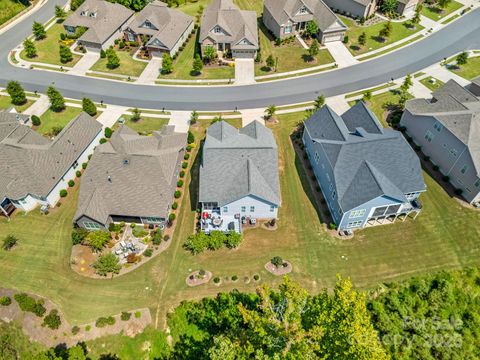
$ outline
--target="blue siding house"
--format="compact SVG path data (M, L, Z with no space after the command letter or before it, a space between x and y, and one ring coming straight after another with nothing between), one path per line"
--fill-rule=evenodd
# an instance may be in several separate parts
M359 102L340 117L328 105L321 108L305 121L303 137L306 152L333 219L339 231L350 230L381 224L393 223L397 218L405 219L409 215L417 216L422 207L418 199L419 195L426 190L418 158L400 132L383 128L376 117L363 102Z

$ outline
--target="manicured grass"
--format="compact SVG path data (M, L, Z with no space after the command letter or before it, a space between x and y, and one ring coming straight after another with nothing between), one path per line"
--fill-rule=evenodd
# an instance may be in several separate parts
M408 26L410 22L392 22L392 32L389 38L382 41L379 37L379 32L384 26L386 22L382 22L377 24L366 27L358 26L353 22L345 17L341 17L342 21L349 20L350 25L346 35L349 37L349 41L347 45L348 48L353 55L358 55L381 48L388 45L401 40L418 32L424 29L422 26L417 24L415 29ZM358 40L359 37L364 31L367 39L364 46L359 45Z
M36 130L40 133L45 135L50 134L54 126L64 127L72 120L81 113L82 109L75 107L66 107L65 111L59 112L54 112L50 109L40 116L41 124Z
M193 61L197 50L196 47L196 36L194 33L186 43L184 49L180 51L177 57L174 61L174 68L172 73L159 75L159 79L181 79L186 80L209 79L234 79L235 75L234 71L235 71L234 67L228 66L206 66L205 65L200 75L195 75L191 74Z
M92 66L91 71L97 71L109 73L114 74L130 76L137 77L141 74L147 65L147 62L139 61L133 59L129 52L125 51L115 51L120 60L120 66L114 69L109 69L107 66L107 58L101 58Z
M431 76L429 76L419 81L423 84L423 85L432 91L435 91L444 85L445 84L441 81ZM434 82L431 81L434 80Z
M424 5L422 11L422 15L423 15L435 21L443 18L453 12L459 9L463 6L461 3L455 1L451 1L444 10L436 6L432 6L430 7L425 4Z
M135 122L131 120L131 116L128 115L121 116L126 120L125 125L129 127L133 130L144 135L150 134L154 131L159 130L165 125L168 124L169 119L157 118L142 116L140 120ZM119 124L118 122L114 125L114 129L118 128Z
M469 58L467 64L463 65L458 68L456 66L452 66L448 67L449 70L462 77L468 80L471 80L479 76L480 76L480 56L475 56L477 57L473 57Z
M421 34L418 35L408 40L379 52L366 56L363 57L358 60L363 61L376 57L392 52L407 45L419 40L425 36Z
M391 85L390 83L386 83L376 87L368 89L369 91L373 92L377 91L390 87ZM349 98L359 96L364 94L366 90L361 90L363 91L360 91L352 93L345 95L345 98Z
M183 0L185 1L180 1L180 5L178 9L191 16L196 16L201 6L205 8L210 4L212 0L186 0L188 1Z
M4 24L6 22L15 16L22 11L28 7L24 4L18 1L8 0L0 0L0 25Z
M65 32L64 31L63 25L59 23L55 23L51 28L47 30L47 36L44 40L34 41L37 52L37 56L31 59L25 56L25 51L20 52L20 57L24 60L28 61L52 64L62 66L71 67L75 65L79 60L82 57L73 53L73 59L70 63L62 64L60 61L59 51L60 45L60 34Z
M24 105L16 106L13 105L9 96L0 96L0 109L3 110L11 108L12 106L15 107L16 111L18 112L22 112L24 111L33 104L33 100L27 100L27 101Z

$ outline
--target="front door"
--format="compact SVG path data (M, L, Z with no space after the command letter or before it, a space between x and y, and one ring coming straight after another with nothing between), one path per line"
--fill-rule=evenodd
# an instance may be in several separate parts
M224 49L224 44L223 43L219 43L218 46L218 51L222 51L223 53Z

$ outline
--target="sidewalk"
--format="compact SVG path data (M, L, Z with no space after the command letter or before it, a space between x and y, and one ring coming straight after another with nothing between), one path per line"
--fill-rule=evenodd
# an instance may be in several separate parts
M189 127L191 112L185 111L172 111L171 113L170 120L168 124L170 125L174 125L175 127L175 132L183 133L187 133L189 129Z
M24 114L29 115L33 115L40 116L48 110L50 106L50 104L49 100L47 96L43 94L38 94L40 95L38 99L28 108L24 111Z
M82 76L86 74L86 72L100 59L100 55L99 53L88 51L90 52L84 53L82 57L77 63L69 72L69 73Z
M103 126L103 128L110 127L112 127L117 121L126 111L129 108L120 106L112 105L107 105L105 109L102 109L102 112L97 119L97 121L101 123Z
M245 110L240 111L242 119L242 125L243 127L247 125L256 120L263 124L265 124L264 118L263 118L265 114L265 109L263 108L259 108L255 109L251 109Z

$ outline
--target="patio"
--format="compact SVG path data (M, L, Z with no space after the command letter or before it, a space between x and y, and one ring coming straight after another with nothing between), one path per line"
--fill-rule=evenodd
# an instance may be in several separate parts
M136 238L132 233L130 226L126 226L125 231L120 241L116 243L112 249L112 253L113 253L118 257L121 264L127 263L127 259L130 254L140 255L147 249L147 245L143 243L141 238Z
M213 231L218 231L227 232L234 231L241 234L241 221L240 216L230 215L221 215L218 211L208 210L203 210L201 218L201 230L208 234Z

